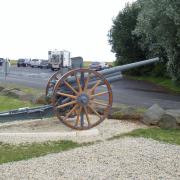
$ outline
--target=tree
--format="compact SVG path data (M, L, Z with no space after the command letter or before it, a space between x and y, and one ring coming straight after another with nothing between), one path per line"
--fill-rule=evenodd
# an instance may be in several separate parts
M168 60L167 65L167 69L173 81L180 85L180 7L180 1L178 0L139 0L138 3L141 8L141 10L138 15L137 21L137 25L133 33L135 35L139 37L140 41L139 40L141 47L144 51L146 49L149 53L147 54L159 54L163 59Z
M125 64L133 62L139 60L145 59L145 53L141 48L138 42L139 38L137 35L133 34L132 33L136 26L137 21L137 17L140 10L140 7L136 2L131 4L126 4L126 6L123 10L119 12L118 16L113 20L113 25L110 31L109 32L109 42L112 46L112 52L116 52L115 53L117 59L115 64Z

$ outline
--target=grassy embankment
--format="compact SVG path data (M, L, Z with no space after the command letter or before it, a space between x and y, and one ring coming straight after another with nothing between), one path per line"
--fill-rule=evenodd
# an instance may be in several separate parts
M0 111L4 111L11 110L24 107L33 107L38 106L32 103L27 101L23 101L16 98L5 96L1 96L0 94Z
M159 85L163 87L168 91L175 93L180 93L180 86L177 86L174 84L173 83L171 80L171 79L157 77L153 77L149 76L148 77L144 76L143 77L139 77L133 76L135 77L128 77L128 78L137 80L141 80L153 83Z
M137 129L131 132L118 135L112 137L107 140L112 140L121 138L126 137L139 137L150 138L159 141L165 142L167 143L180 145L180 129L168 129L153 128L149 128L145 129Z
M6 95L4 95L0 93L0 111L4 111L11 110L24 107L34 107L39 105L34 103L33 103L29 101L25 101L18 98L9 96L8 94ZM42 94L43 92L42 90L38 89L30 88L14 84L8 83L5 84L3 83L2 82L0 86L5 88L10 89L16 88L19 89L24 92L27 93L27 97L28 95L32 95L36 97L38 94Z

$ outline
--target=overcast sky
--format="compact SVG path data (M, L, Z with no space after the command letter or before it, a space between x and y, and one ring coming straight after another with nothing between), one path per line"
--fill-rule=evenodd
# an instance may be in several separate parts
M112 25L112 18L116 16L121 9L124 8L127 2L131 2L134 0L0 0L0 57L13 59L22 58L47 58L47 51L54 48L62 50L63 49L70 51L72 56L82 56L85 60L98 61L111 61L115 59L114 55L111 51L111 47L108 43L107 34Z

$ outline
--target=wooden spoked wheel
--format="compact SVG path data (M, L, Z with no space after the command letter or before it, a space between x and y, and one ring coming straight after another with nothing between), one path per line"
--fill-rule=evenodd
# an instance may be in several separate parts
M63 76L64 72L63 73L62 69L61 69L55 73L49 78L46 88L46 96L50 97L51 96L52 96L55 85L58 80ZM72 69L68 67L63 69L67 70L66 71L66 72Z
M52 103L56 114L59 119L66 125L71 128L79 130L89 129L99 124L107 117L112 106L112 91L109 82L99 73L95 71L87 69L76 69L70 71L62 76L62 78L56 83L52 99Z

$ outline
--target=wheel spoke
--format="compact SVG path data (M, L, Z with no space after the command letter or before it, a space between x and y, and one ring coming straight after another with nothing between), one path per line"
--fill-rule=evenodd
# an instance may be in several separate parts
M90 89L91 92L95 90L99 85L101 82L101 80L98 80L94 86Z
M87 119L88 125L89 127L91 125L90 120L88 115L88 111L86 107L84 107L85 114Z
M110 106L107 104L105 104L95 100L91 100L91 102L99 105L106 106Z
M105 92L98 93L93 95L91 95L91 99L92 98L103 95L109 93L109 91L105 91Z
M85 83L84 90L85 91L87 91L89 81L90 77L90 73L88 73L88 76Z
M75 110L78 105L77 103L72 109L68 112L63 120L65 121Z
M82 89L79 78L78 79L77 75L75 75L78 86L80 94L82 91Z
M101 115L90 105L87 106L101 119Z
M78 93L68 82L64 80L65 85L71 89L75 94L79 94Z
M76 96L69 94L58 92L57 93L57 94L62 96L69 97L73 99L76 99Z
M79 112L77 109L76 112L77 116L75 126L79 126L78 125L80 121L80 114L82 110L82 106L80 106Z
M58 108L62 108L76 103L76 101L72 101L58 106L56 107Z

